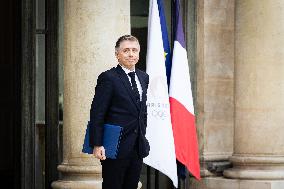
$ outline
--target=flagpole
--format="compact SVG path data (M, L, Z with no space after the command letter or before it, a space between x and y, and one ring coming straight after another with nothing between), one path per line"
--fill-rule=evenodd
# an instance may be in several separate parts
M167 74L165 65L167 50L165 53L164 44L163 32L166 29L164 19L163 7L161 5L159 10L160 1L155 0L151 0L149 6L148 35L147 58L146 57L147 67L146 71L149 75L149 88L147 98L147 103L152 106L148 106L147 127L146 136L151 147L149 155L143 159L143 162L160 171L171 179L174 185L178 186L175 149L170 113L169 98L167 82ZM167 148L160 148L166 144Z
M151 168L148 164L147 167L147 189L151 189Z

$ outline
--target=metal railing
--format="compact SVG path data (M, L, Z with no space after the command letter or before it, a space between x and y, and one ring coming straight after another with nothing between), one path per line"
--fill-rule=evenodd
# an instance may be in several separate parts
M188 189L188 182L189 178L188 176L185 180L181 179L178 180L178 186L180 187L176 188L174 187L170 179L166 176L157 170L147 165L142 165L144 166L141 174L142 188L143 189Z

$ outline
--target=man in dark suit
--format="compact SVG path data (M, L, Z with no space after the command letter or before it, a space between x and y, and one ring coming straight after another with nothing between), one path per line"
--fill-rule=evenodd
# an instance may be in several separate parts
M149 76L144 72L136 68L135 65L139 59L140 46L138 40L134 36L126 35L119 38L115 46L115 54L119 64L115 67L100 74L97 80L97 85L95 91L95 95L91 106L90 119L90 145L94 148L93 153L95 157L101 160L103 182L102 189L137 189L142 165L142 158L146 157L149 153L150 148L147 139L145 138L147 121L146 95L149 81ZM105 150L103 146L103 126L105 123L120 126L123 128L118 150L117 159L111 159L105 156Z

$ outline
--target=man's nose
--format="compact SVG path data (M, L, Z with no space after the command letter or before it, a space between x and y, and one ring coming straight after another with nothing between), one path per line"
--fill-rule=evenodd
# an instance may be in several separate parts
M134 53L131 49L129 52L129 56L133 56L134 54Z

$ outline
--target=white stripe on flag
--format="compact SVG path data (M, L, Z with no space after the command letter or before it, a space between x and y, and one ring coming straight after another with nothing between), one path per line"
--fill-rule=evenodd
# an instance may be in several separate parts
M174 43L174 49L173 53L171 73L170 84L170 97L172 97L179 101L180 103L184 105L187 110L194 115L194 110L192 94L191 88L190 75L189 71L188 66L187 52L186 51L177 40Z

